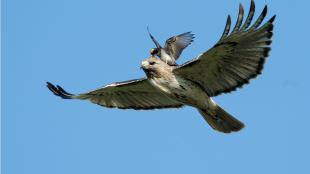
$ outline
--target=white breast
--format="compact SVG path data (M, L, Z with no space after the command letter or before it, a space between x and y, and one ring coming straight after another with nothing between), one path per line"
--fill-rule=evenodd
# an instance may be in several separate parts
M153 78L155 79L151 79L149 80L152 85L162 91L168 94L170 93L169 83L170 82L166 80L168 79L160 78Z
M179 101L185 104L192 105L200 105L198 106L204 105L205 102L208 97L206 93L198 86L190 81L174 76L168 80L163 78L160 78L150 79L151 84L166 94L170 96L174 99Z
M167 62L171 63L174 62L174 58L173 58L169 55L162 49L161 52L161 58L165 63L169 63Z

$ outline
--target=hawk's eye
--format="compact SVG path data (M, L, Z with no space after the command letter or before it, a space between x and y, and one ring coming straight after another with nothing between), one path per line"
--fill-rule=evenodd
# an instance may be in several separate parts
M150 65L154 65L156 63L154 61L150 61L149 63Z

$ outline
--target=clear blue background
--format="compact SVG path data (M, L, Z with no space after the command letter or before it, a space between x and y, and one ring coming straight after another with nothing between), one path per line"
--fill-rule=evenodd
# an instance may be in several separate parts
M186 61L211 47L218 39L222 33L227 15L232 14L234 24L237 14L240 1L248 12L250 0L169 1L163 0L150 1L54 0L7 0L2 2L2 63L1 67L2 79L2 173L7 174L103 174L121 174L125 173L140 174L180 174L231 173L235 174L290 173L310 173L309 164L310 131L309 98L309 14L309 1L284 1L256 0L256 17L267 3L269 7L268 19L274 14L278 14L275 24L273 48L262 75L244 88L233 93L214 98L218 103L246 124L246 128L240 132L228 135L213 131L193 108L147 111L122 110L103 108L89 102L62 100L52 95L44 85L47 80L61 85L70 92L77 93L85 92L112 82L142 77L144 74L139 68L141 60L149 56L149 49L154 46L147 34L146 26L149 26L152 33L162 42L169 36L192 30L196 35L195 41L183 54L180 62Z

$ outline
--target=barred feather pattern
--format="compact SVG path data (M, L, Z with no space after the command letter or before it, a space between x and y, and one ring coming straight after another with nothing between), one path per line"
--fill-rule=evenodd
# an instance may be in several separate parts
M242 4L240 7L237 21L233 31L229 34L230 27L231 23L230 16L228 16L226 25L223 33L219 41L213 47L196 58L175 68L174 73L182 77L195 82L203 88L207 92L209 96L215 96L223 93L227 93L235 90L245 84L249 83L250 79L254 78L262 72L264 63L269 54L270 50L271 39L273 34L273 22L275 18L275 15L268 20L264 25L261 25L267 13L267 7L266 5L261 14L251 27L250 24L254 15L255 6L254 1L251 1L251 7L247 18L242 27L243 11Z
M98 89L93 91L88 92L83 94L75 95L69 93L59 86L55 86L49 82L47 82L47 87L56 95L64 99L74 99L89 100L93 103L106 107L113 108L125 109L146 110L152 109L173 108L178 108L184 105L168 97L156 89L150 84L146 78L141 79L132 80L121 82L117 82Z

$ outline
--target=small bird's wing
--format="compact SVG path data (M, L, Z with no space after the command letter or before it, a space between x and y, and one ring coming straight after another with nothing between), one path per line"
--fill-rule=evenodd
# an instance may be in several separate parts
M195 35L190 32L186 32L176 36L171 37L168 39L166 41L164 49L165 49L166 53L172 57L176 60L178 59L184 49L193 42L194 36Z
M149 28L147 28L148 32L149 35L152 40L158 49L162 48L158 41L156 40L154 36L150 33Z
M243 85L248 83L250 79L254 78L262 71L265 60L268 55L270 48L273 26L274 16L268 21L264 25L260 26L267 13L267 5L261 14L253 25L249 27L254 14L255 6L254 2L252 0L249 14L244 23L241 27L243 16L243 9L240 3L239 15L236 24L236 25L231 33L229 34L231 21L229 16L222 36L218 43L214 47L192 60L175 68L173 72L178 75L195 82L203 88L207 92L209 96L215 96L221 93L227 93L237 89Z
M122 109L137 109L135 110L144 109L149 109L172 108L177 108L183 106L183 104L173 100L163 94L150 84L147 79L144 78L140 79L121 82L114 83L90 92L82 94L76 95L71 94L67 92L59 86L55 86L47 81L47 87L56 95L62 98L67 99L76 99L89 100L94 103L103 106L112 108L116 107Z

